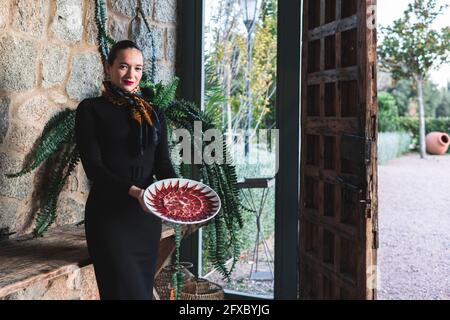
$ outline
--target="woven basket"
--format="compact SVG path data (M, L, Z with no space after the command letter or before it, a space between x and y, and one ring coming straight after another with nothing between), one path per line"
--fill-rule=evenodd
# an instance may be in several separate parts
M224 300L224 293L223 288L219 285L215 283L209 281L205 279L195 279L191 281L186 283L185 284L181 291L181 300Z
M163 268L155 279L154 285L157 292L161 300L170 300L170 291L172 279L172 275L176 272L176 265L172 264L167 266ZM194 276L188 269L193 267L193 264L189 262L180 262L180 271L184 274L183 283L184 284L188 282L195 278Z

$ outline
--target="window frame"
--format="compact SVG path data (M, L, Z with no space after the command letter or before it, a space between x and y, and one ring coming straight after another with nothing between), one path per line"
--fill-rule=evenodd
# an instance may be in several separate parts
M302 1L278 1L277 85L276 119L280 142L289 140L289 144L279 143L279 170L276 175L275 198L275 224L274 299L287 299L292 300L298 298L298 221L300 186L300 115L301 93L301 45L302 23ZM180 79L179 95L185 99L193 101L203 108L204 94L204 10L205 0L178 0L178 28L177 73ZM181 253L182 259L188 261L197 261L194 265L194 273L199 276L201 272L201 230L183 241ZM258 299L254 296L226 290L226 297L236 299ZM191 174L193 179L197 177L194 166Z

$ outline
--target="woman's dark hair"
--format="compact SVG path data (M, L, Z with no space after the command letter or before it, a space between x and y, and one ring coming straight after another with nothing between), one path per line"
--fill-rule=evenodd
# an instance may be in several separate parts
M113 46L110 51L107 60L108 65L112 65L117 57L119 51L121 50L133 48L139 50L142 54L142 50L137 46L137 44L130 40L122 40L113 45Z

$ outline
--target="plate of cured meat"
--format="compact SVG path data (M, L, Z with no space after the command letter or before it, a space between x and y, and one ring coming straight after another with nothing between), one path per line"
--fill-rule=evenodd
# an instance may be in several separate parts
M219 212L221 205L220 199L216 192L208 186L198 181L188 179L176 178L171 178L158 181L147 187L144 193L144 201L149 210L154 214L164 220L175 223L182 224L194 224L203 223L213 218Z

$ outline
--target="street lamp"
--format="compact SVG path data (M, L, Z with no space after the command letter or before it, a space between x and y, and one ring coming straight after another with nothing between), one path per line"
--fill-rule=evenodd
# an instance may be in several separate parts
M244 23L246 27L248 32L251 32L254 25L254 23L256 19L258 0L242 0L241 4L242 10L243 8L244 19Z
M241 0L240 4L243 15L243 21L245 26L247 30L247 66L245 82L245 86L246 100L245 104L247 113L246 116L244 130L244 153L245 157L248 157L249 151L249 131L251 119L252 111L252 107L250 99L250 76L252 64L252 50L253 46L252 35L254 28L257 13L258 5L259 0Z

